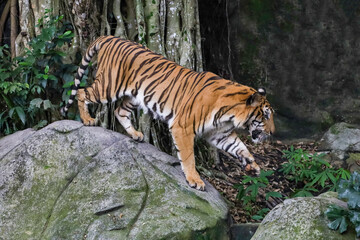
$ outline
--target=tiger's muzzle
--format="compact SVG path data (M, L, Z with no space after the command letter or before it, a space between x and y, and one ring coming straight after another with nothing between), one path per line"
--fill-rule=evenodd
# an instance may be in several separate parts
M255 130L251 132L252 141L255 143L260 143L267 139L270 135L268 134L264 131L259 129L255 129Z

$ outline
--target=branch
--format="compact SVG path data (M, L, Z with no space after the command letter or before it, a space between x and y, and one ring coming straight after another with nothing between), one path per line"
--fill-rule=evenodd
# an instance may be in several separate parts
M101 18L102 20L101 24L101 28L100 33L102 36L105 35L105 29L107 30L106 33L106 35L110 35L111 33L111 31L110 26L108 22L107 17L108 0L104 0L103 11Z
M121 0L115 0L113 3L113 14L116 20L117 24L115 32L114 36L115 35L116 37L120 37L126 39L127 39L124 22L123 19L121 12Z
M11 18L11 34L10 38L11 42L11 57L14 58L16 57L16 43L15 45L17 34L17 0L11 0L10 12Z
M2 37L5 25L6 20L9 13L10 8L10 4L11 0L8 0L2 13L0 20L0 46L2 42Z
M144 45L146 45L145 34L146 36L146 30L144 16L143 1L141 0L136 0L136 17L137 21L138 37L138 42Z
M127 11L125 20L127 24L128 34L128 39L134 41L135 41L135 38L138 33L137 29L136 16L134 2L133 0L126 0L127 9L125 10Z

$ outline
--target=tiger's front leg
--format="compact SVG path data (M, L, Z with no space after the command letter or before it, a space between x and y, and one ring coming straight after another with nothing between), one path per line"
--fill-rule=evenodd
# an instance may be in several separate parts
M114 111L114 113L116 117L119 122L124 128L129 135L135 140L139 141L143 141L144 137L142 133L136 130L135 129L131 121L131 115L132 111L136 110L138 106L133 102L131 98L127 97L124 97L123 101L119 107Z
M173 137L174 143L178 151L178 158L180 159L182 168L185 175L186 179L190 186L195 188L199 190L205 190L205 183L201 180L200 176L195 167L194 145L194 141L195 135L192 133L187 133L184 129L180 128L173 127L171 131Z
M245 145L240 139L234 131L229 134L219 134L212 136L211 137L207 139L209 143L213 145L219 149L223 150L240 160L240 164L244 167L246 166L246 170L254 170L258 175L260 172L260 168L256 163L254 158Z

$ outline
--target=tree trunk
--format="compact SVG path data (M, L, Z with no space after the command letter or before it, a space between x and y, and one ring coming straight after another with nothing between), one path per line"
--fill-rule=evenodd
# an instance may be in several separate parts
M53 9L55 14L63 14L73 27L74 37L70 49L66 50L69 61L75 61L78 53L83 54L90 42L102 35L113 35L139 42L154 51L184 66L197 71L202 71L202 63L198 8L197 1L193 0L103 0L83 0L79 1L69 0L8 0L14 2L18 2L19 12L20 33L16 40L17 50L11 52L19 56L23 48L28 46L30 39L39 34L41 30L36 25L38 21L44 14L45 9ZM159 148L169 152L168 142L171 142L169 134L159 130L165 128L158 122L154 122L146 115L138 112L138 120L135 124L143 131L146 141L154 143ZM97 117L102 125L116 129L116 122L113 111L115 104L110 104L98 108ZM89 85L93 79L89 75ZM97 68L94 63L92 69ZM17 29L14 28L14 37ZM164 142L164 138L169 139ZM16 9L11 8L14 12Z

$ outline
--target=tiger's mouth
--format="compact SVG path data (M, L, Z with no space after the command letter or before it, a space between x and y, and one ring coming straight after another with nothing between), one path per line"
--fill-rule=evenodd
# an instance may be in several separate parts
M255 130L251 132L252 141L255 143L260 143L262 142L269 137L269 133L268 135L265 131L262 130L256 129Z

